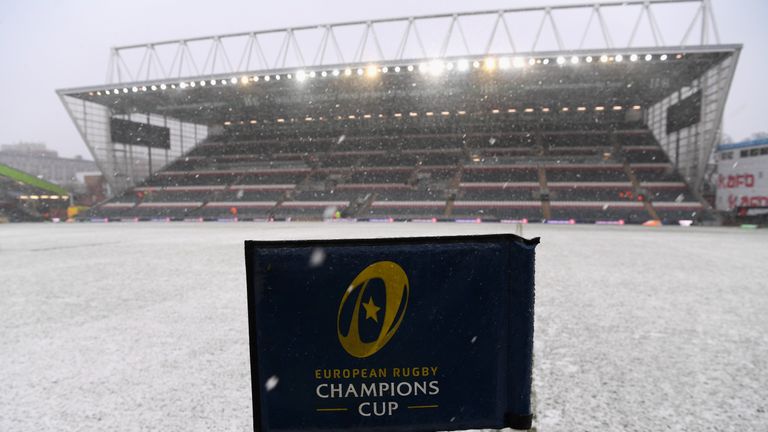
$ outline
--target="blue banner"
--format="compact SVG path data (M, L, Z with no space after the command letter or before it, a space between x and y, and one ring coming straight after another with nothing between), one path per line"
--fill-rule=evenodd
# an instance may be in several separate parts
M393 239L267 242L245 242L255 431L326 431L331 430L424 431L511 427L529 429L533 330L534 276L534 249L539 239L527 240L511 235Z

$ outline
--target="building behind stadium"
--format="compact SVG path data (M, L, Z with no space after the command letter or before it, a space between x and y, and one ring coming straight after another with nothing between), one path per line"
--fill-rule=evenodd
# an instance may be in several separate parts
M768 139L764 138L737 143L720 145L717 149L717 180L716 209L735 221L768 221Z

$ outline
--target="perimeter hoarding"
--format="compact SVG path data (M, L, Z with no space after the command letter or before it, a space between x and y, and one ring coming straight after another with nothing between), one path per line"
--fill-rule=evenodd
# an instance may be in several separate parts
M423 431L510 427L527 430L532 422L530 401L533 331L534 279L534 250L539 241L506 235L428 238L273 242L245 242L255 431L328 431L332 430Z

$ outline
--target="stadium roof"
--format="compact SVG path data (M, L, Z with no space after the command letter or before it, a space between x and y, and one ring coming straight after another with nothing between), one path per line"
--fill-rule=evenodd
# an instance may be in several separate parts
M678 49L674 51L647 48L630 53L619 50L570 52L566 57L560 53L550 53L528 58L509 56L466 57L415 63L403 62L352 67L337 65L309 70L281 69L265 74L217 75L170 82L139 83L116 86L101 86L63 91L66 95L110 107L113 114L150 113L171 117L187 122L210 125L255 120L274 124L278 118L297 119L342 116L369 113L390 114L406 111L477 110L479 105L518 110L522 113L527 108L556 110L585 106L591 111L597 106L650 106L664 99L673 91L689 85L708 70L739 50L737 45L716 46ZM452 94L446 94L445 88L453 89Z
M762 138L758 139L740 142L738 143L722 144L717 147L717 151L725 151L755 147L768 145L768 138Z
M34 188L40 189L41 191L48 192L64 196L70 194L67 190L57 185L38 178L30 174L3 164L0 164L0 177L6 177L12 180Z

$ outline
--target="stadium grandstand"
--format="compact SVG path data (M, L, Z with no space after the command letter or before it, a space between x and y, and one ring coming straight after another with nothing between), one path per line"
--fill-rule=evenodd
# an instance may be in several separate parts
M7 222L31 222L49 220L56 218L63 219L67 218L67 210L70 198L69 192L59 186L3 164L0 164L0 223Z
M706 166L719 135L722 113L742 46L721 44L709 0L675 1L664 0L559 6L363 21L214 36L112 48L107 84L57 92L116 195L85 213L83 219L319 220L336 217L369 220L539 221L603 223L628 223L711 219L714 213L699 196ZM678 40L672 41L656 16L674 12ZM621 16L635 24L617 29L609 23Z

